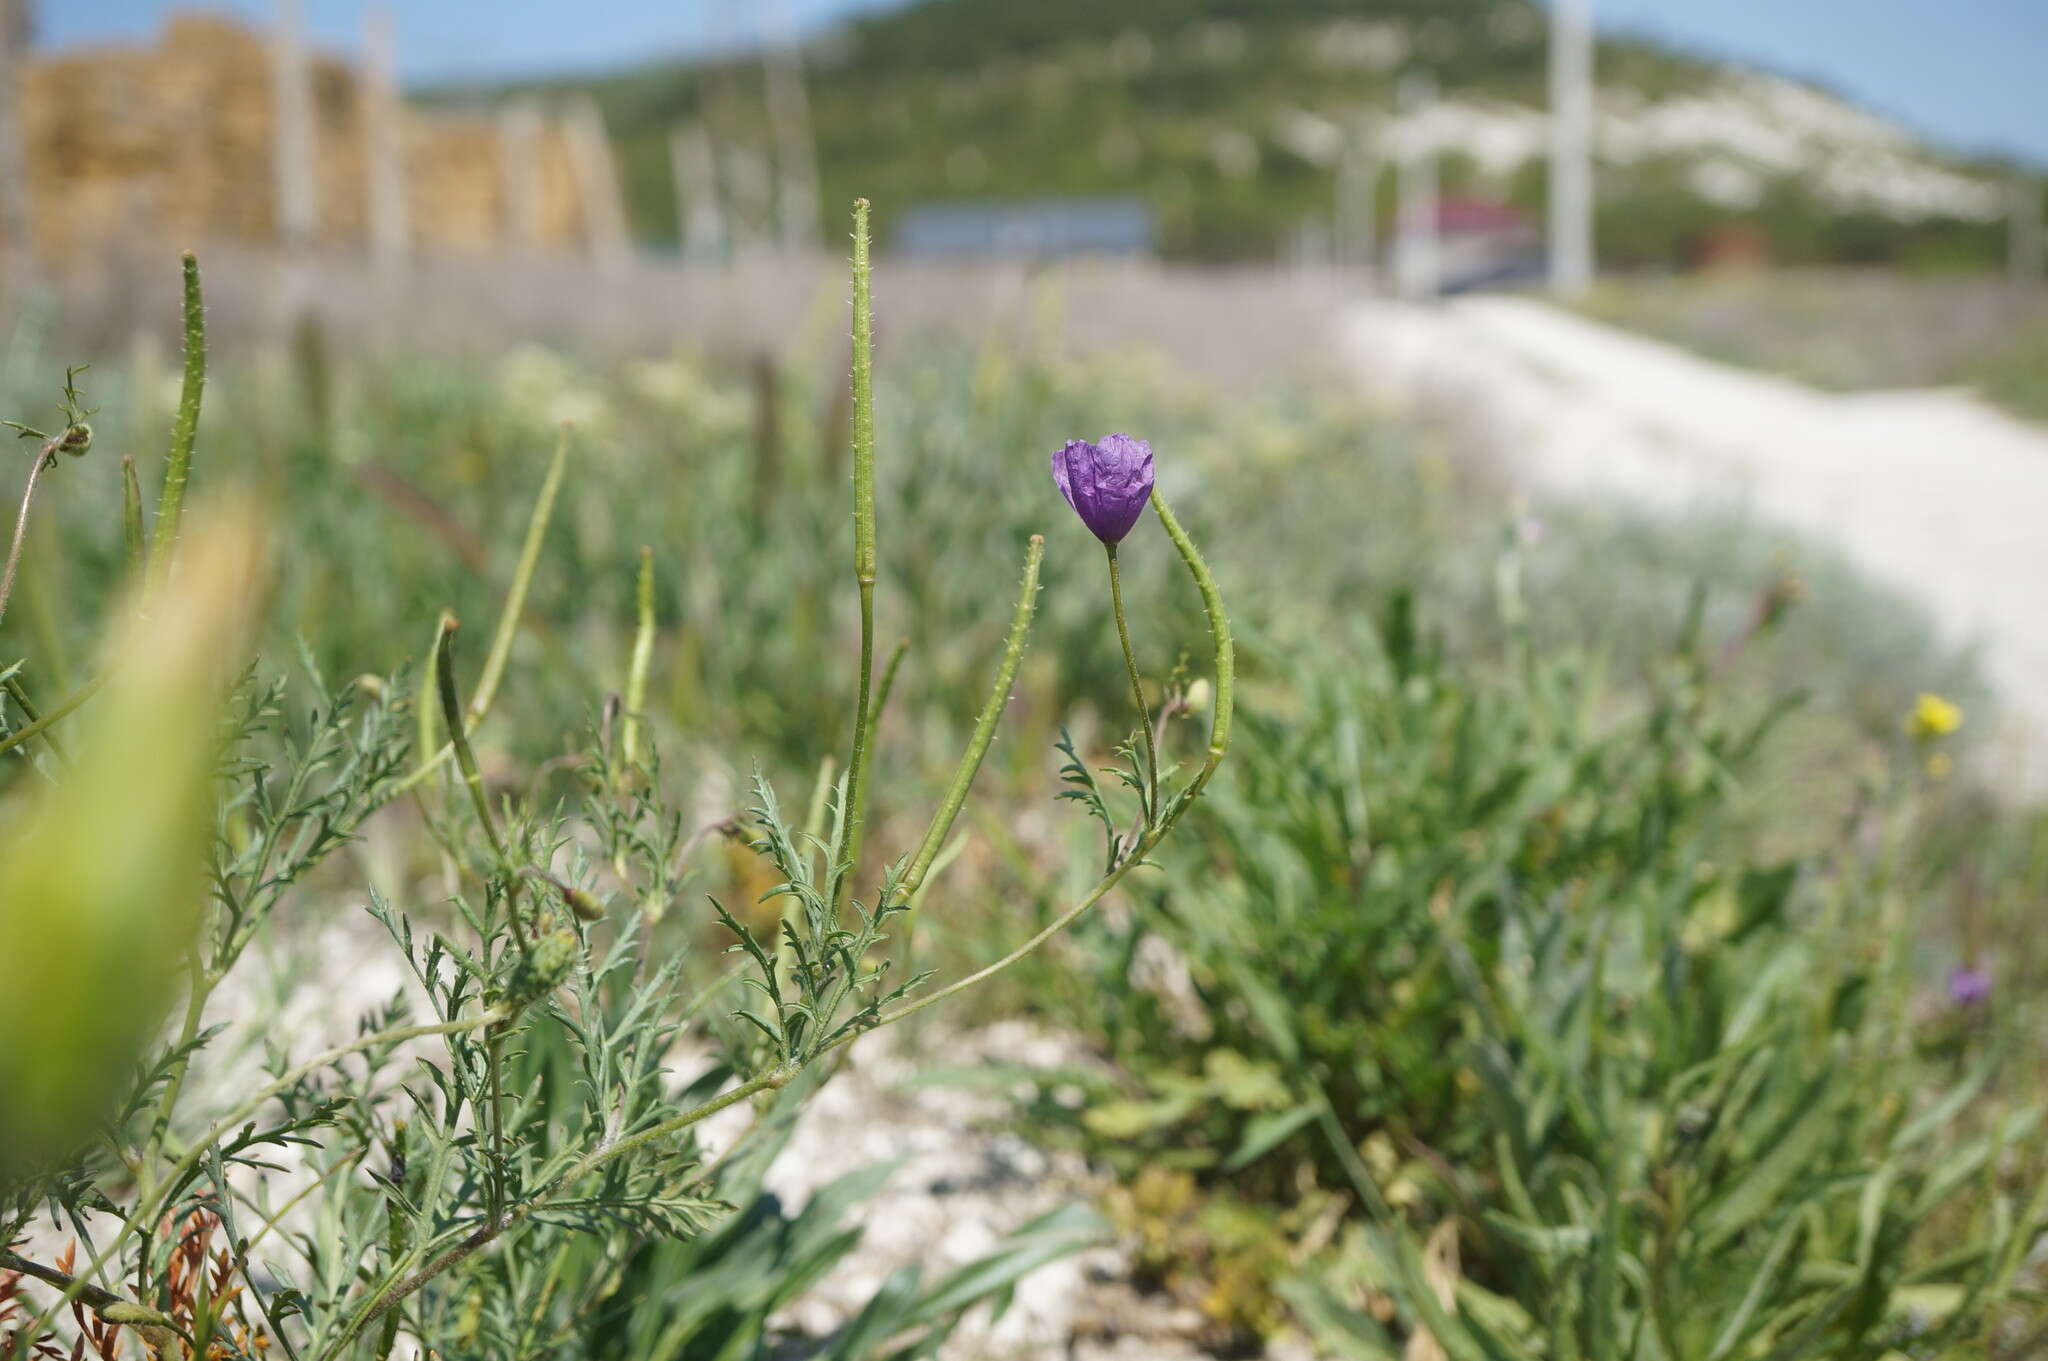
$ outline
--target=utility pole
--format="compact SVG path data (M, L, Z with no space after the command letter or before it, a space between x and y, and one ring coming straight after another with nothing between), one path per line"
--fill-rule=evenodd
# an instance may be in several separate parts
M33 26L29 0L0 0L0 286L17 295L34 265L34 242L26 154L19 120L21 72Z
M774 141L779 184L776 210L777 234L784 249L802 250L816 247L819 215L819 192L815 145L804 75L800 39L784 0L765 0L764 12L768 30L764 35L763 54L768 120Z
M301 0L274 0L274 22L272 34L274 167L278 243L287 261L303 259L313 239L316 227L318 182L315 156L310 71L306 58Z
M1420 299L1436 296L1440 282L1438 239L1438 172L1435 136L1427 121L1437 95L1434 78L1415 72L1402 78L1397 88L1397 106L1401 120L1397 132L1397 178L1398 220L1393 255L1394 291L1403 298Z
M386 5L378 5L368 10L365 21L365 70L363 94L369 241L372 260L380 273L388 275L402 271L408 249L409 219L405 165L404 109L396 73L396 44L392 14Z
M2038 299L2042 281L2044 239L2041 183L2021 172L2015 175L2008 185L2008 267L2011 290L2016 301L2026 304Z
M680 255L686 262L709 263L725 259L727 234L713 149L707 129L700 123L675 126L670 133L669 146Z
M1594 265L1592 205L1593 35L1590 0L1551 0L1549 71L1551 107L1548 223L1550 289L1565 298L1583 294L1593 279Z
M744 254L759 246L773 228L774 186L771 166L766 158L724 137L716 145L720 167L719 179L726 196L726 217L730 227L730 239L735 255Z
M1380 169L1375 130L1369 122L1360 119L1339 158L1333 186L1334 227L1333 235L1336 263L1344 267L1370 270L1375 258L1376 198Z

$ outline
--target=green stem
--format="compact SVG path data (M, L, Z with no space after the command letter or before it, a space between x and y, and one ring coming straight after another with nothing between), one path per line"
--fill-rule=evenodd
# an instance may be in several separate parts
M1033 621L1044 542L1042 535L1032 535L1029 541L1021 588L995 680L946 795L928 827L898 890L906 900L917 892L958 815L987 752L1004 708L1007 704Z
M488 1218L493 1221L499 1219L504 1203L504 1149L503 1084L501 1074L502 1029L494 1028L486 1037L486 1079L489 1086L488 1116L491 1157L487 1180Z
M643 546L640 551L636 596L638 618L635 640L630 662L624 701L623 766L629 770L638 763L641 729L647 681L650 672L655 632L653 557L651 548Z
M42 721L42 716L17 677L9 673L5 681L5 688L30 725ZM68 760L62 746L53 735L46 733L44 741L60 762Z
M175 546L183 508L200 415L206 368L204 311L197 257L188 250L183 256L184 368L180 399L174 420L171 442L149 558L149 575L152 583L160 582Z
M507 911L514 935L523 951L529 945L518 909L520 882L494 820L480 769L467 734L453 670L452 641L460 623L452 614L443 612L434 669L443 720L450 733L459 771L496 862L496 868L506 881Z
M169 1127L189 1067L190 1057L189 1049L199 1032L205 1008L214 983L201 956L201 946L195 942L189 963L186 1006L174 1047L179 1056L165 1081L149 1131L151 1156L160 1151L169 1131Z
M900 668L910 646L909 639L903 639L896 645L883 669L880 681L876 688L872 710L869 716L868 740L871 750L875 743L875 736L882 715L886 708L896 682Z
M855 527L855 572L860 604L859 688L848 773L844 848L832 870L831 904L837 908L858 868L868 796L869 735L872 704L874 637L874 590L878 573L874 479L874 434L872 377L872 326L869 203L861 198L854 205L852 378Z
M122 1297L80 1278L24 1258L9 1250L0 1250L0 1271L16 1272L56 1287L97 1311L102 1307L125 1303Z
M20 504L10 549L4 567L0 569L0 618L4 618L6 607L11 595L25 540L34 495L42 472L54 463L55 440L43 445L35 456Z
M131 575L144 565L147 553L140 485L133 456L124 456L122 463L123 491L123 529L125 556L124 567Z
M1111 542L1105 544L1108 562L1113 612L1134 701L1140 717L1140 727L1146 758L1144 801L1147 822L1157 819L1159 768L1151 715L1129 633L1121 589L1118 544Z
M471 702L467 726L473 727L490 709L509 660L509 656L565 470L569 446L569 431L564 427L530 518L511 587L506 597L492 645ZM451 722L451 729L462 725Z
M53 726L83 704L101 687L104 678L95 678L70 695L42 717L31 721L0 739L0 755Z
M466 721L451 726L465 732L473 731L488 715L505 668L530 585L536 572L540 546L551 518L567 450L566 430L530 518L526 539L488 655L486 668ZM430 720L423 715L421 721L420 763L410 774L393 784L386 793L385 802L393 801L421 785L457 753L453 741L434 749ZM429 707L423 694L420 701L423 711Z
M1149 502L1178 551L1203 600L1211 636L1216 673L1213 715L1205 763L1179 796L1168 818L1175 819L1202 791L1228 751L1234 703L1234 641L1220 590L1199 552L1155 486Z

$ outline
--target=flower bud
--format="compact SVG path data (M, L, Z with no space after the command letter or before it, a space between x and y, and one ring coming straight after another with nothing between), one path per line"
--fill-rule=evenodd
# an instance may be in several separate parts
M574 886L564 885L562 889L562 897L575 916L587 923L594 923L605 919L605 910L593 894Z
M1904 723L1907 734L1917 740L1928 741L1953 733L1962 725L1963 717L1960 707L1938 694L1922 693L1917 698Z
M507 975L504 990L506 998L515 1008L523 1008L537 1002L565 982L573 971L581 950L581 943L573 929L562 927L540 937L516 962Z
M1128 534L1144 510L1154 485L1154 461L1150 443L1121 434L1110 434L1097 443L1073 440L1052 455L1051 468L1058 489L1090 531L1106 544L1115 545Z

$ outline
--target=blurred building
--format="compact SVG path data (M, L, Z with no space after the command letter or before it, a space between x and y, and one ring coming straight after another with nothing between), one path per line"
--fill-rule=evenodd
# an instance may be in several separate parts
M915 205L905 213L890 238L894 249L902 254L928 258L1045 258L1084 255L1135 255L1152 253L1157 241L1156 219L1148 205L1135 197L1046 199L1026 202L974 202Z
M279 239L277 66L266 34L219 17L181 14L170 19L155 46L107 45L33 58L20 70L20 124L34 251L45 268L77 267L113 251L176 248L226 242L273 246ZM574 137L555 119L529 118L518 135L508 135L513 121L492 114L442 111L401 103L395 115L410 250L478 254L516 245L539 250L578 250L591 234L574 164ZM331 250L365 250L370 232L370 146L365 83L349 63L318 54L309 58L313 246Z

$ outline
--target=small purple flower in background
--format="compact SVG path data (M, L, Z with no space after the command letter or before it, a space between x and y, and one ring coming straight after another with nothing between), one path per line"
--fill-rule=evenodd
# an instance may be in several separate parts
M1972 966L1959 966L1951 972L1948 983L1948 996L1953 1005L1964 1008L1973 1008L1988 1003L1992 988L1992 979L1986 970Z
M1051 466L1056 486L1090 531L1106 544L1115 545L1130 532L1145 508L1154 484L1153 452L1148 442L1120 434L1109 434L1098 443L1074 440L1052 455Z

